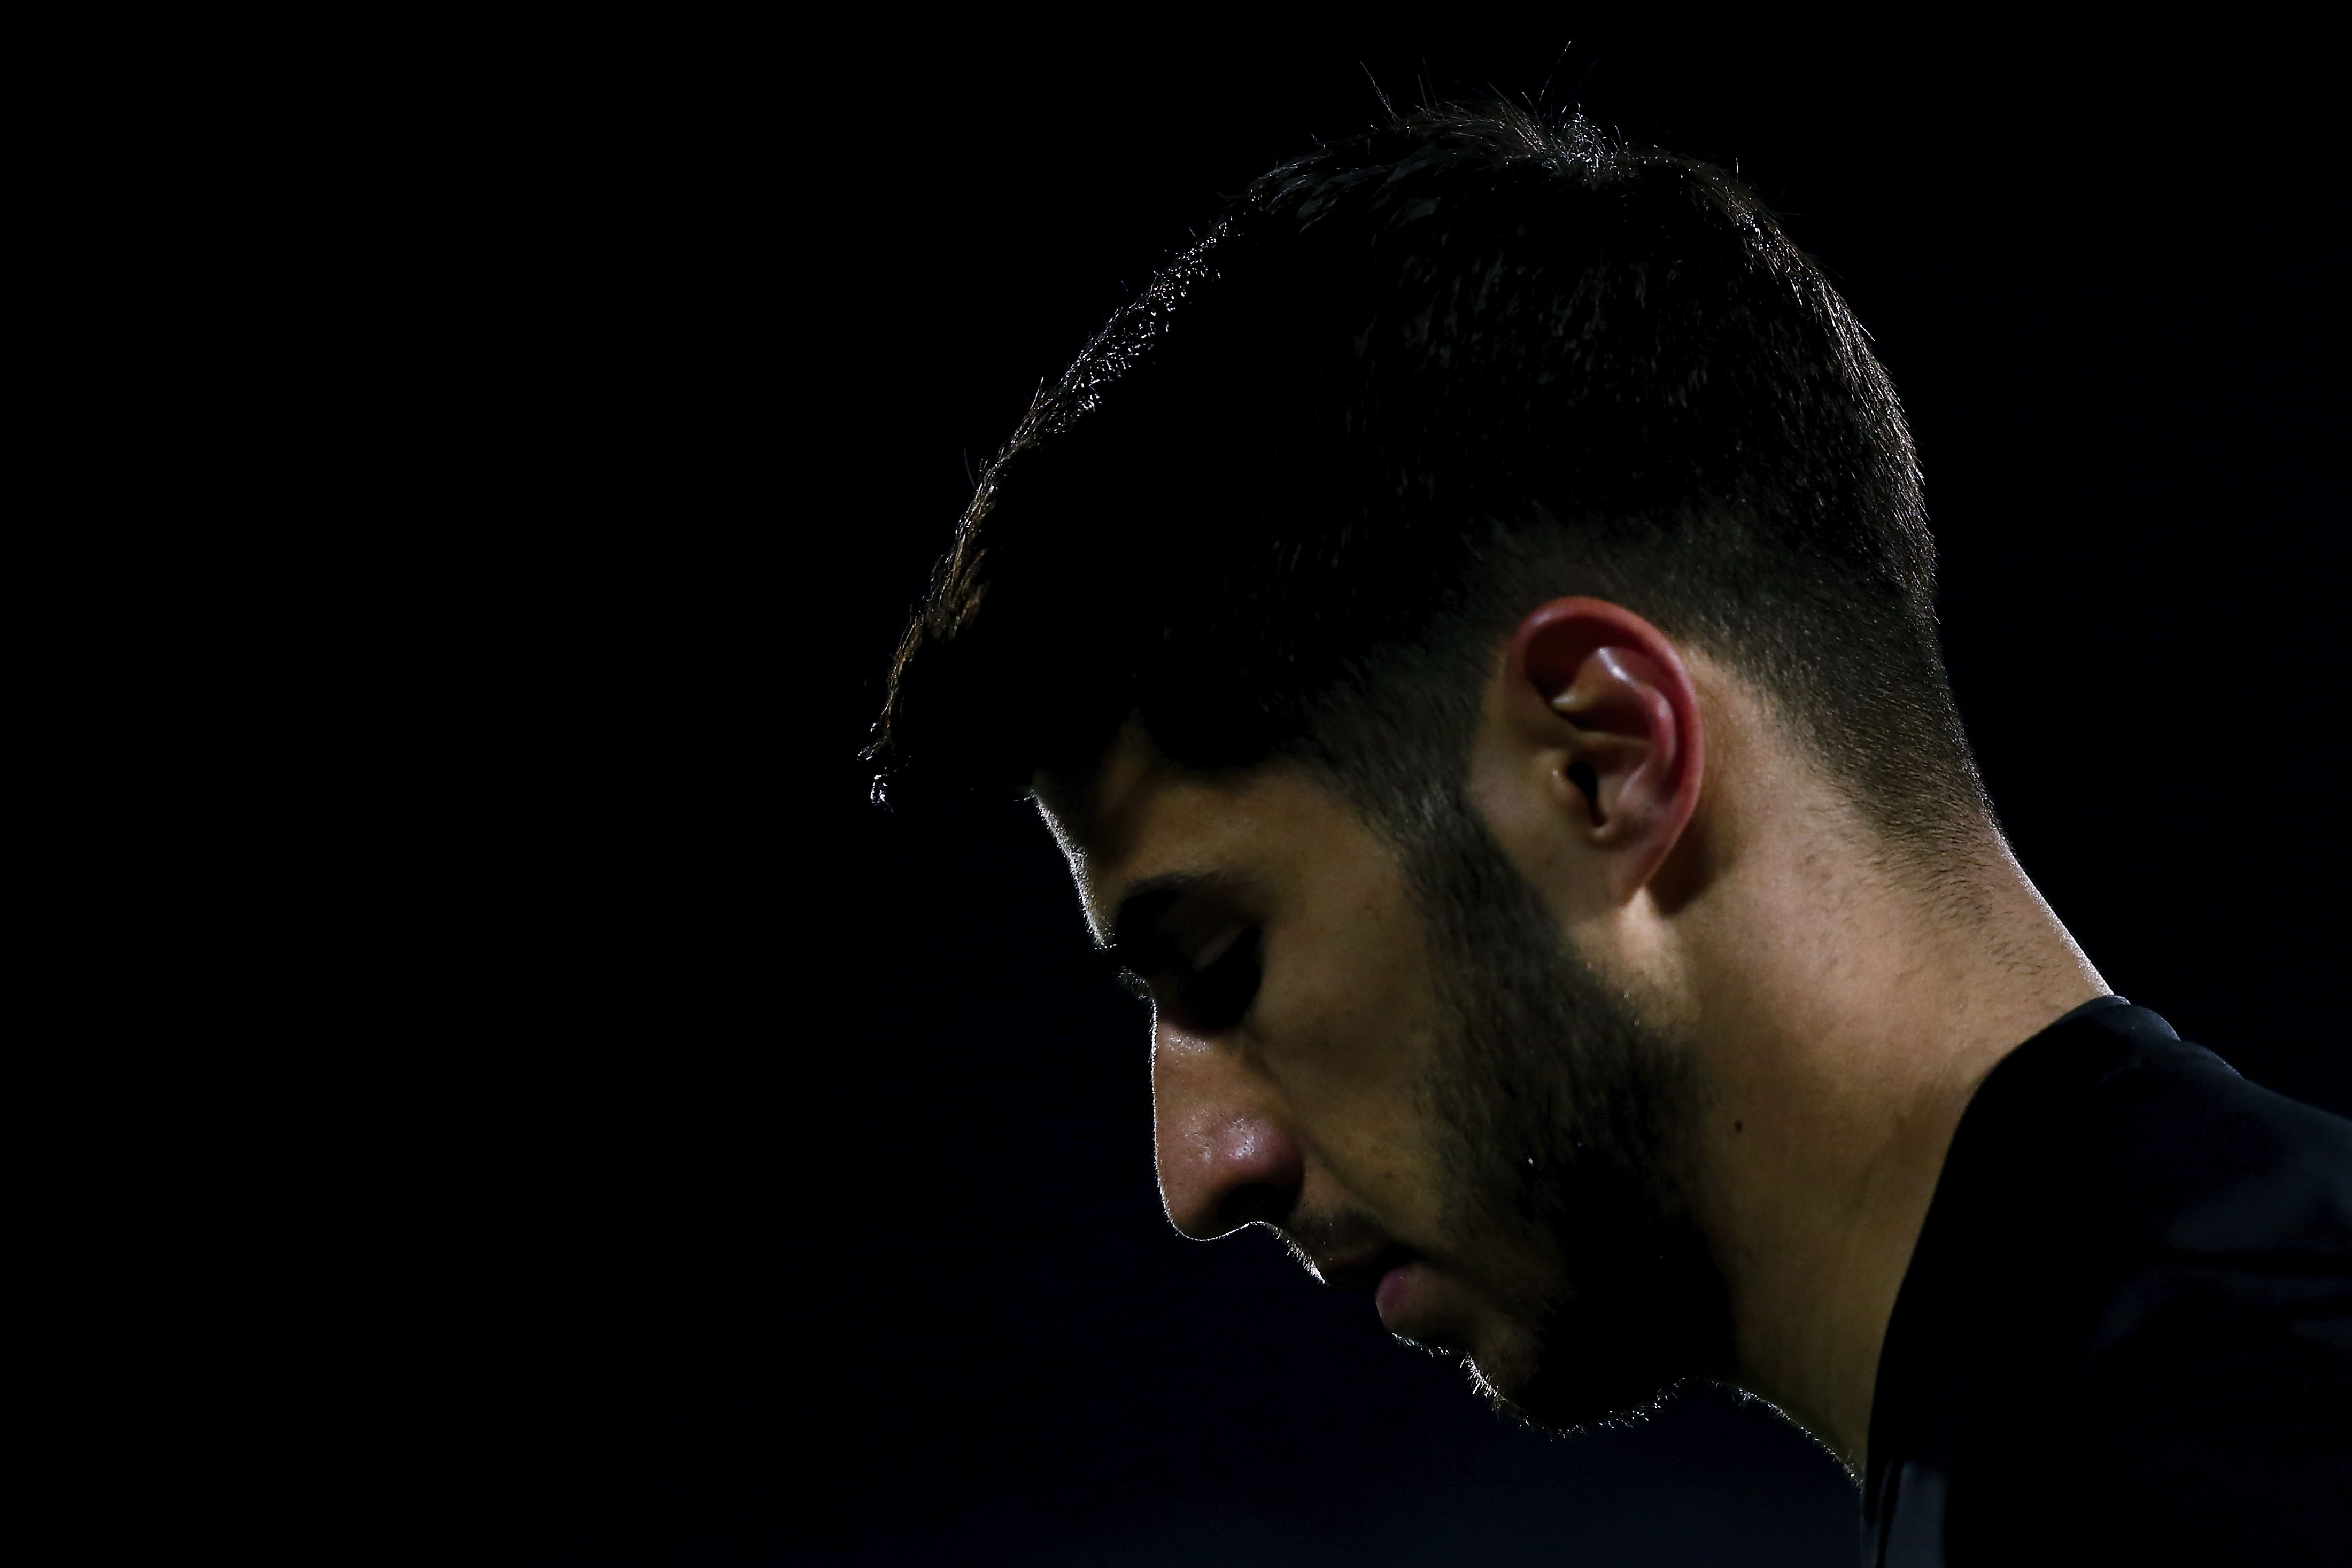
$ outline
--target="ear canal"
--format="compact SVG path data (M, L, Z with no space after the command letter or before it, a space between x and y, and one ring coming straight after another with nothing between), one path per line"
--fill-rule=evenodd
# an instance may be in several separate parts
M1597 773L1590 762L1580 759L1570 764L1565 775L1587 799L1595 824L1601 821L1601 805L1599 800Z

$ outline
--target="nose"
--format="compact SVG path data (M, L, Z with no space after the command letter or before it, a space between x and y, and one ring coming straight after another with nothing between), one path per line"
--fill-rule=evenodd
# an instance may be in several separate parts
M1304 1157L1271 1085L1226 1046L1184 1036L1164 1026L1155 1032L1152 1072L1157 1167L1165 1210L1178 1231L1196 1240L1210 1240L1257 1221L1280 1222L1294 1208L1304 1177Z

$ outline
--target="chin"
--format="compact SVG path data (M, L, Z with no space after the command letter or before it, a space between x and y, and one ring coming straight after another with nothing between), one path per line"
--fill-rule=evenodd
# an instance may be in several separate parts
M1542 1336L1519 1329L1462 1358L1477 1391L1503 1415L1545 1431L1566 1432L1633 1420L1654 1411L1696 1369L1675 1364L1653 1353L1657 1347L1584 1339L1580 1343L1561 1343L1558 1335Z

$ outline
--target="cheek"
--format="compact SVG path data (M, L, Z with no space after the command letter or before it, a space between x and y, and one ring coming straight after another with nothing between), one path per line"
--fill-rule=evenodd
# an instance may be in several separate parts
M1286 934L1284 952L1270 949L1257 1025L1263 1059L1314 1151L1345 1186L1400 1221L1399 1205L1418 1210L1433 1166L1429 1129L1423 1125L1423 1089L1444 1040L1419 929L1407 918L1359 906L1348 910L1349 918L1320 921Z

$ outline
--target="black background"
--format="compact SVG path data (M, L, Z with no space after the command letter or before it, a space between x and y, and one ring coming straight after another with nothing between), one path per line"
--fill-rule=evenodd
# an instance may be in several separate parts
M1587 27L1570 14L1510 36L1367 28L1284 36L1204 23L1022 34L878 22L866 32L634 30L456 47L377 130L388 335L431 390L397 421L414 518L382 542L389 579L414 585L402 707L383 752L418 804L434 914L397 945L393 989L436 999L393 1073L414 1089L417 1311L437 1327L422 1486L454 1502L439 1553L516 1563L1847 1563L1853 1497L1827 1458L1762 1410L1702 1396L1639 1428L1552 1441L1502 1427L1443 1368L1386 1341L1363 1299L1320 1293L1262 1236L1200 1249L1169 1232L1152 1188L1141 1011L1095 971L1051 841L1012 803L877 813L856 760L897 631L982 460L1100 319L1266 164L1376 117L1375 95L1545 90L1631 138L1738 163L1853 302L1909 405L1944 552L1947 644L1962 706L2021 858L2113 984L2277 1088L2352 1111L2331 1002L2342 922L2343 158L2313 39L2177 37L2148 45L1975 29L1895 37Z

